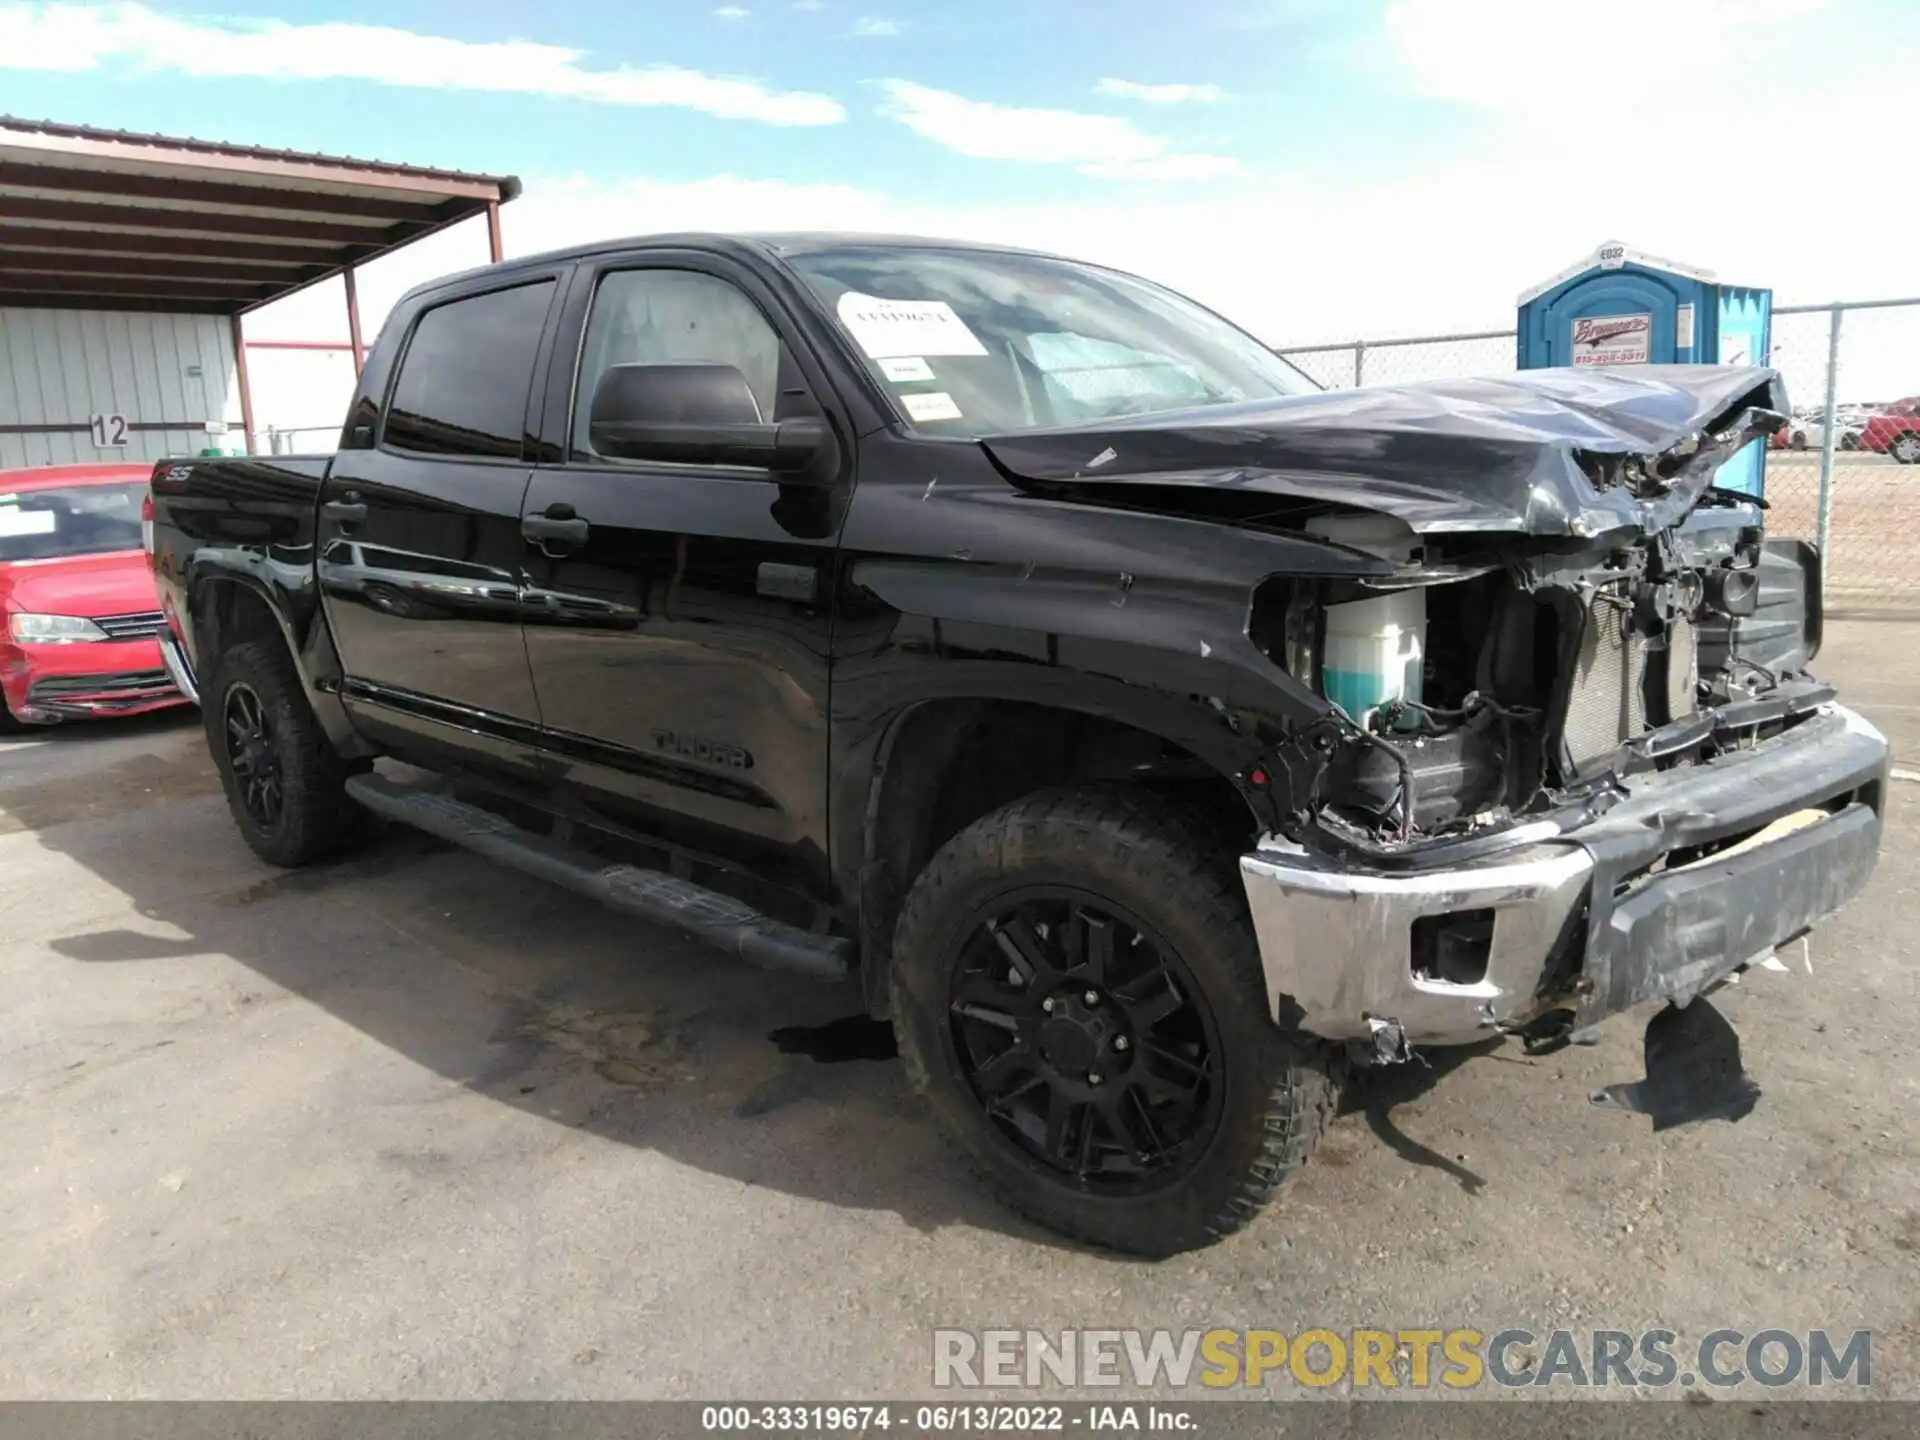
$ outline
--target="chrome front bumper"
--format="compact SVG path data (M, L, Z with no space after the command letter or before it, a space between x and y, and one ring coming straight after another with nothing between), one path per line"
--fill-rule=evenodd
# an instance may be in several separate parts
M163 666L173 684L187 700L197 706L200 702L197 686L191 665L177 639L169 632L163 630L157 638Z
M1864 886L1877 856L1888 756L1885 737L1856 713L1834 704L1782 737L1703 765L1631 779L1627 797L1601 817L1564 834L1550 821L1523 828L1501 855L1462 866L1391 872L1353 870L1274 837L1240 860L1274 1020L1330 1040L1366 1040L1384 1021L1414 1044L1462 1044L1523 1024L1549 1008L1571 1009L1582 1026L1648 998L1685 999L1806 930ZM1415 921L1462 912L1492 912L1483 973L1470 983L1455 983L1416 972ZM1670 869L1661 862L1674 850L1721 844L1726 850Z

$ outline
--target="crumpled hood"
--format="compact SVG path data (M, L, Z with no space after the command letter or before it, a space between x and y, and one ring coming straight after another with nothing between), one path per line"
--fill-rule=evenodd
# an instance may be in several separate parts
M1081 426L982 439L988 453L1016 484L1085 491L1097 486L1197 486L1240 489L1299 500L1335 503L1397 516L1419 533L1492 531L1548 535L1596 535L1625 527L1656 530L1680 520L1704 492L1721 463L1748 439L1778 427L1788 407L1778 372L1755 367L1666 365L1530 371L1507 376L1377 387L1108 420Z

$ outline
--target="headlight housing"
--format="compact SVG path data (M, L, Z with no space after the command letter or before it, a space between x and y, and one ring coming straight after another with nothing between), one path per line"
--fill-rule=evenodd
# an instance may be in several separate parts
M106 641L110 637L90 620L83 617L30 613L14 613L10 618L9 627L13 640L22 644L62 644Z

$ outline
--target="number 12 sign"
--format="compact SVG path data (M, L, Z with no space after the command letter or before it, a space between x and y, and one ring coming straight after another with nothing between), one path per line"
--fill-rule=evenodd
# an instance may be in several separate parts
M118 414L96 414L90 417L89 425L94 445L99 448L125 448L129 442L129 425L125 416Z

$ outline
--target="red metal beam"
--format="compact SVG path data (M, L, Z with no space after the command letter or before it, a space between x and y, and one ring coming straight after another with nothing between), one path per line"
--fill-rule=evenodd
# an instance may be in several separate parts
M213 315L230 317L250 303L245 301L192 299L183 297L103 296L83 293L63 294L40 291L16 291L0 290L0 307L69 311L100 311Z
M243 304L266 291L260 281L238 282L220 277L200 278L169 277L161 278L64 275L0 269L0 289L53 294L71 294L147 296L176 296L213 299L227 298Z
M254 453L254 424L249 375L246 357L246 344L243 331L243 315L235 313L231 318L231 332L241 407L245 452L250 455Z
M41 220L63 225L81 225L138 231L181 232L228 237L266 237L293 241L324 250L336 246L391 245L432 228L432 222L411 222L393 227L374 224L358 226L293 218L276 218L201 211L176 210L161 206L117 206L9 196L0 198L0 214L10 220Z
M503 259L503 249L500 222L500 205L497 200L488 202L486 209L491 263L499 264Z
M300 261L281 261L270 268L259 266L236 268L234 262L179 256L149 257L16 249L0 243L0 271L33 271L53 274L146 277L198 282L218 281L242 290L268 283L297 284L323 274L328 267L310 255Z
M346 342L295 340L268 340L257 339L246 342L250 349L337 352L352 350L352 345Z
M364 353L355 274L353 266L348 266L342 271L344 281L349 334L354 366L357 378L362 372L364 364Z
M362 216L387 222L432 218L443 197L425 194L414 200L335 193L319 190L234 183L91 169L63 169L51 164L30 165L0 161L0 187L53 192L100 201L140 198L161 201L171 205L215 205L322 215Z
M82 230L65 227L0 224L0 247L56 253L94 253L232 261L239 265L309 265L324 257L315 247L294 242L258 242L124 232ZM371 240L352 249L369 255L378 249L377 243Z

